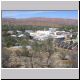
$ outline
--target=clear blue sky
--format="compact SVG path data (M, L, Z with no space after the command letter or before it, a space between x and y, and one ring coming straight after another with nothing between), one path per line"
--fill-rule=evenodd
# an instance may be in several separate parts
M77 19L78 18L78 14L77 10L71 10L69 11L2 11L2 18L18 18L16 19L23 18L28 18L39 17L52 18L59 18L72 19Z

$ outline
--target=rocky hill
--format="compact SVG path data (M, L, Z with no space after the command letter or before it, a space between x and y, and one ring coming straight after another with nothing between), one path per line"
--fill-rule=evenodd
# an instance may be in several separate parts
M78 20L76 19L70 19L56 18L42 18L36 17L38 18L29 18L21 19L7 18L2 18L2 24L5 25L3 24L12 25L27 25L40 26L48 26L55 27L59 27L63 25L72 25L77 26L78 24Z

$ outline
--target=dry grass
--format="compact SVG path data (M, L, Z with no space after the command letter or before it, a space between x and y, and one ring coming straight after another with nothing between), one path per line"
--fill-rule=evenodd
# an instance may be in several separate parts
M2 67L6 67L9 68L7 67L12 68L73 68L77 67L78 62L77 59L77 52L76 54L71 52L71 51L60 48L56 48L56 52L54 52L49 58L49 52L44 52L46 51L40 52L36 52L36 53L32 50L25 51L27 52L24 54L24 49L22 48L12 48L14 47L6 48L4 47L2 50L2 65L3 63ZM75 57L76 55L76 59Z

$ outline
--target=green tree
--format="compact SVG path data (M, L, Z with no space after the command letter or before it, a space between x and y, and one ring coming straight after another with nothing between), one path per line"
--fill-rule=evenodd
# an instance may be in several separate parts
M5 38L4 36L4 44L8 47L14 46L16 42L16 38L15 40L14 38L10 36L6 36Z

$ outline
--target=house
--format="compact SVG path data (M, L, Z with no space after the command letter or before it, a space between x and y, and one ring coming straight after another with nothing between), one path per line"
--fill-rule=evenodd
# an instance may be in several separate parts
M15 32L19 33L23 32L18 30Z
M19 38L23 37L27 37L23 34L18 35Z
M18 37L15 35L11 35L11 37Z
M63 34L65 37L65 39L69 39L70 37L70 32L64 32Z
M22 31L16 30L18 31L16 31L18 35L22 34Z
M54 35L54 39L57 43L58 42L64 41L65 37L64 35L56 35L55 37Z
M63 41L65 39L65 35L63 33L66 31L56 31L53 33L53 37L56 42Z
M15 31L11 31L11 30L6 33L11 34L15 33L13 32Z
M60 31L55 31L54 34L54 38L59 38L70 39L71 36L72 38L72 34L69 33L71 32Z

